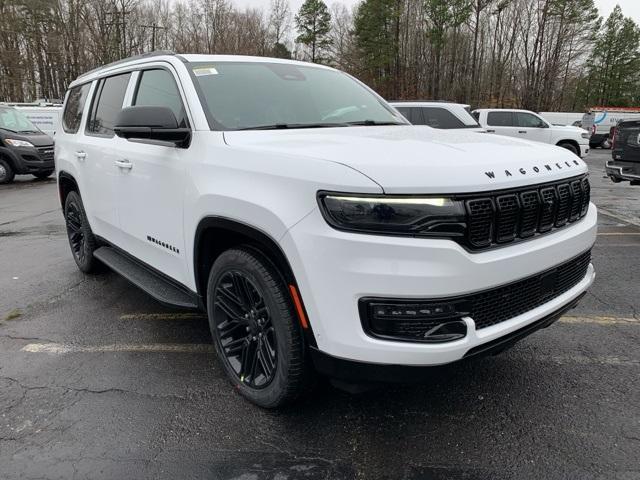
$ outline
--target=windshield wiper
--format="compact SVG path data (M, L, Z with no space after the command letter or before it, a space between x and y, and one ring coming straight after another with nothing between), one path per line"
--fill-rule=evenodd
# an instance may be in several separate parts
M1 126L0 125L0 129L1 129L14 133L18 133L17 131Z
M362 121L345 122L345 125L352 126L378 126L399 125L408 125L400 122L382 121L368 120L364 120Z
M324 128L343 127L348 126L348 124L342 123L320 123L298 124L294 124L280 123L282 124L261 125L259 126L247 127L235 129L240 131L247 130L268 130L291 129L319 128Z
M32 133L41 133L37 130L20 130L20 131L16 133L23 133L27 134Z

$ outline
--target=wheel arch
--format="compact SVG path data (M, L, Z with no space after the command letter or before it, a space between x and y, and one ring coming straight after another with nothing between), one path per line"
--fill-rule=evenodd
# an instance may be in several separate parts
M5 147L0 146L0 159L3 159L7 161L16 174L19 166L16 160L15 155L11 150Z
M69 173L65 171L61 171L58 175L58 184L59 196L61 204L63 211L67 195L72 191L75 191L81 196L80 190L77 182L75 178Z
M562 146L562 144L568 144L572 145L577 151L579 155L580 152L580 148L579 144L576 140L570 139L560 139L556 144L556 146Z
M202 305L206 305L206 292L209 273L213 264L220 254L230 248L241 245L253 248L275 266L288 289L292 286L296 289L296 295L300 296L299 291L293 270L283 250L276 240L267 233L260 229L251 225L224 217L214 216L208 216L199 221L194 238L193 262L196 290ZM307 339L312 345L316 344L302 299L298 297L300 311L295 311ZM297 310L296 299L290 298Z

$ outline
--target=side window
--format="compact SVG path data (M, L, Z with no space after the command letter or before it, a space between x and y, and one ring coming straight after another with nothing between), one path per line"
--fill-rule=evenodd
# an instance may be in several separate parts
M425 123L433 128L444 129L466 128L465 124L453 114L444 108L434 107L426 107L422 109L425 117Z
M476 121L477 122L479 122L480 116L480 112L476 111L475 111L471 113L471 114Z
M131 74L129 73L101 79L98 84L92 104L87 125L87 132L94 135L110 137L114 137L114 130L113 130L115 119L122 109L124 98Z
M422 111L423 109L419 107L412 107L411 109L410 107L409 118L410 122L415 125L426 125L425 120Z
M67 133L74 134L78 132L80 125L84 108L90 87L91 83L89 83L75 87L71 89L67 98L63 114L62 121L63 130Z
M405 107L395 107L406 119L410 121L409 114L409 108Z
M529 113L521 112L516 112L515 114L517 118L517 126L531 128L543 128L545 125L543 121L538 117Z
M173 76L169 71L162 69L156 69L152 70L147 70L142 72L133 103L133 105L140 106L158 106L171 108L176 118L179 127L188 127L188 122L186 116L186 112L176 83Z
M515 126L513 120L512 116L512 112L493 111L488 113L487 120L487 124L491 126L505 126L509 127L511 126Z

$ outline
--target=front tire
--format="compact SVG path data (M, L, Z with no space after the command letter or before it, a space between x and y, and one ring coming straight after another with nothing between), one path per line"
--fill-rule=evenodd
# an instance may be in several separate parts
M69 242L75 262L80 270L85 273L94 273L100 270L101 265L98 260L92 255L98 245L89 225L80 195L76 191L72 191L67 196L65 202L65 221Z
M576 155L579 156L579 152L578 148L574 145L568 142L562 142L557 145L559 146L566 149L570 151Z
M15 173L9 162L2 158L0 158L0 184L6 184L11 183L14 179Z
M207 290L207 306L209 322L217 356L231 382L244 397L259 406L266 408L277 408L293 401L304 391L309 382L310 372L306 365L304 340L288 292L280 274L272 264L253 249L240 247L227 250L217 258L210 272Z

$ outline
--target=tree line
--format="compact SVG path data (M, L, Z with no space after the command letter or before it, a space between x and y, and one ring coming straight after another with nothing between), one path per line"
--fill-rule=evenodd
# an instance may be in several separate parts
M118 59L162 48L180 53L237 54L299 59L332 65L356 76L388 99L442 99L482 106L525 108L538 111L580 111L595 105L640 106L640 28L631 18L625 17L619 6L604 20L591 0L363 0L351 9L338 1L329 6L322 0L305 0L298 12L293 12L287 0L273 0L264 8L240 8L229 0L0 0L0 101L29 101L39 98L62 98L69 83L83 72Z

